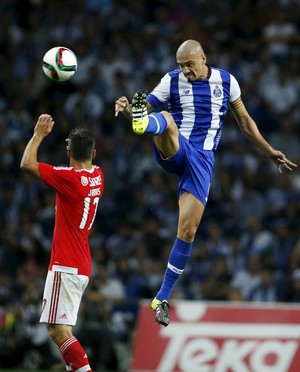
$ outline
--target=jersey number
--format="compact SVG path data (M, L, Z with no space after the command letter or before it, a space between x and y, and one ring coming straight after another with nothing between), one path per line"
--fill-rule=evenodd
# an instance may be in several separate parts
M86 197L84 200L84 208L82 217L79 228L82 229L84 229L86 225L91 208L91 197ZM94 214L91 222L88 228L88 230L90 230L93 224L96 214L98 204L99 200L99 197L94 197L92 206L93 205L95 206L94 210Z

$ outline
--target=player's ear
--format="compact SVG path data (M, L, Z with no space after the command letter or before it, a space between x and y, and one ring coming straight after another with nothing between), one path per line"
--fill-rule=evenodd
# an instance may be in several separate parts
M92 155L92 159L95 159L96 157L96 149L94 149Z
M67 149L67 158L70 159L70 151L71 150Z

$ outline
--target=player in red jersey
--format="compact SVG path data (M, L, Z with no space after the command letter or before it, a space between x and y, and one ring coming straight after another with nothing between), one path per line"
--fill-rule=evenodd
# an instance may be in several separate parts
M42 141L52 130L54 122L51 116L43 113L38 119L34 129L34 133L24 151L20 166L24 170L42 179L44 183L56 191L56 206L55 222L50 263L45 284L41 318L40 322L47 323L51 338L58 346L65 362L67 371L73 371L88 372L92 371L86 353L72 332L72 327L76 324L78 311L83 293L88 283L91 270L91 259L88 238L96 213L99 200L103 196L104 184L104 178L101 168L92 164L96 154L94 137L90 132L84 129L73 129L67 141L67 155L70 160L70 167L58 167L37 161L37 153Z

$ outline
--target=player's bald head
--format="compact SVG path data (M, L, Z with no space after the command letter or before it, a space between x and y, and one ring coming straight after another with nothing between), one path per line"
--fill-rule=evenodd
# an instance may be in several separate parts
M186 58L187 56L196 57L200 56L204 54L204 51L201 45L198 41L190 39L191 40L187 40L180 45L177 51L176 55L177 59L180 59L184 57Z

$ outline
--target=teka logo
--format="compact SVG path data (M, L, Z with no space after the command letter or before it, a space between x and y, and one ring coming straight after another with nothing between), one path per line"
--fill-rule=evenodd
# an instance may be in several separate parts
M176 302L171 308L171 324L166 328L154 324L153 312L148 309L148 304L141 307L141 310L133 356L132 371L187 372L299 372L299 365L295 362L300 359L299 341L300 336L299 313L300 307L290 306L262 306L214 304L200 304L196 302Z

